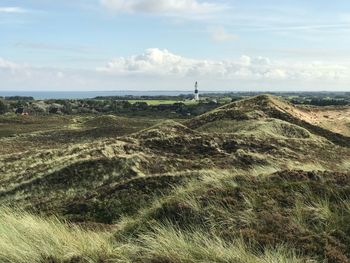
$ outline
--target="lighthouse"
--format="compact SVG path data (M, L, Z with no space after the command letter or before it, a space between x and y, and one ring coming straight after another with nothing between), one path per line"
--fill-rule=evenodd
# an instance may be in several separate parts
M195 101L199 101L199 94L198 87L198 83L196 80L195 84L194 99Z

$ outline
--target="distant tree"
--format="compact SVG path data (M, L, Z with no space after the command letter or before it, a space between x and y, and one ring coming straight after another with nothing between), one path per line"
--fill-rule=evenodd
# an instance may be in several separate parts
M0 114L3 114L7 112L8 108L6 104L2 101L0 99Z
M147 110L148 108L148 104L145 102L135 102L133 105L133 109L138 110Z
M132 104L128 101L116 101L118 100L111 102L112 111L117 112L122 111L128 109L132 107Z
M11 107L14 108L23 108L27 106L28 106L26 101L25 101L17 100L19 101L15 101L11 103Z
M29 96L9 96L4 98L6 99L4 100L19 101L33 101L34 99L33 97Z
M72 114L72 106L70 102L69 101L65 101L63 104L63 108L61 109L62 113L67 114Z
M49 109L49 113L52 114L57 114L59 109L55 107L50 107Z

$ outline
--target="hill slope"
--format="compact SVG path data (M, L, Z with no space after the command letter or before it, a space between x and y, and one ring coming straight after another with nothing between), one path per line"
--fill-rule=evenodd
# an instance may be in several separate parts
M336 144L308 127L302 120L296 118L298 110L292 105L271 96L259 96L230 104L191 120L184 125L174 121L166 121L129 135L105 139L99 135L90 142L69 144L47 150L38 148L22 154L14 153L0 156L0 170L2 174L0 181L0 202L8 202L15 199L17 204L23 207L34 208L49 214L54 213L64 214L68 218L81 221L87 219L100 222L113 222L123 214L132 214L159 196L170 191L173 185L183 185L190 177L200 177L203 172L210 170L244 170L261 173L286 169L301 168L307 170L329 170L344 171L348 169L350 153L349 149ZM82 128L86 132L87 124L94 129L100 124L109 125L110 130L119 128L118 122L123 120L112 116L105 116L87 121ZM135 120L128 120L127 124L138 125ZM42 138L42 134L32 134L33 138ZM335 138L341 138L328 131ZM16 140L27 139L21 137Z
M187 124L190 128L198 128L209 123L225 120L236 120L240 121L257 120L277 119L288 123L286 125L294 124L314 134L323 137L332 142L338 145L346 147L350 147L350 137L337 133L331 131L320 126L316 125L315 118L313 111L309 109L298 107L273 96L269 95L262 95L235 102L224 106L188 121Z
M274 97L263 95L235 102L185 122L166 121L155 124L150 120L128 120L113 116L101 116L86 119L61 129L30 132L21 136L0 138L0 147L16 144L15 150L5 149L0 156L0 203L45 216L55 215L71 223L79 223L80 227L94 230L95 234L78 229L71 229L60 222L43 221L22 211L4 209L6 217L0 223L0 249L2 243L20 244L33 253L30 259L34 262L132 262L169 262L173 263L224 262L309 262L350 262L349 224L350 220L349 199L350 194L349 181L350 157L349 138L317 125L312 119L314 109L299 108ZM37 239L24 234L23 220L13 220L22 213L24 217L45 227L48 233L57 233L57 229L70 239L79 235L72 251L61 237L43 254L39 253ZM15 263L24 262L12 256L8 246L5 254L0 252L0 261ZM105 246L94 248L94 242L83 251L82 239L98 238L96 244ZM25 238L9 237L9 228L14 229ZM45 240L45 235L38 229L30 233ZM43 145L54 142L54 147L49 148ZM101 233L100 229L108 230L109 234Z

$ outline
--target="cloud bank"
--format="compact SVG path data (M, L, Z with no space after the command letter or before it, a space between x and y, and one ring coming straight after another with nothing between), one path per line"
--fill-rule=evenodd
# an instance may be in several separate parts
M242 56L238 59L218 60L204 60L188 58L174 54L166 50L162 50L156 48L146 50L143 54L126 57L117 58L109 62L105 67L96 69L101 72L105 72L116 75L127 75L168 76L182 78L191 77L198 78L198 77L228 80L239 79L264 80L350 80L350 68L346 65L336 64L321 62L295 63L289 63L281 61L275 61L265 57L256 57Z
M0 71L10 71L12 72L21 68L24 69L25 66L20 66L20 65L10 61L2 58L0 56Z
M244 55L236 59L218 60L194 59L174 54L167 50L154 48L146 50L143 54L116 58L105 64L107 65L94 69L78 69L41 67L13 62L0 57L0 75L1 85L0 90L112 90L192 90L194 81L199 80L201 90L234 90L243 91L250 90L289 91L306 90L313 91L328 90L332 91L339 90L348 90L350 83L350 65L327 62L306 62L300 63L275 60L265 57L252 57Z

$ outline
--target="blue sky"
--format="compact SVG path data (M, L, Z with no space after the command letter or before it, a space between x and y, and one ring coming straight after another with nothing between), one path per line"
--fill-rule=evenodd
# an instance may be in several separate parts
M248 0L244 1L224 0L72 0L51 1L47 0L0 0L0 90L185 90L191 90L194 82L198 80L202 90L269 90L273 91L306 90L350 90L350 2L346 0L331 1L319 0L283 0Z

